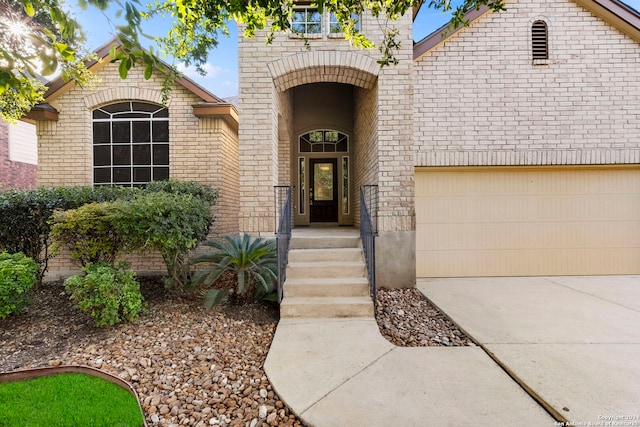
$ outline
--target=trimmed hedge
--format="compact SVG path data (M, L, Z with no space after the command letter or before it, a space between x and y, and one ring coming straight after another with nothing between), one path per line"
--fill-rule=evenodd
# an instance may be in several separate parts
M15 253L21 252L38 263L37 282L41 282L48 268L48 262L55 254L49 251L51 243L51 221L54 212L72 210L91 203L112 202L118 200L131 200L141 195L158 193L178 195L187 195L203 202L210 207L216 204L218 192L205 185L193 182L182 182L171 180L152 182L144 189L121 187L113 187L103 186L94 188L85 186L79 187L60 187L48 188L42 187L32 190L21 191L15 190L0 192L0 251ZM167 248L163 256L167 255L166 262L177 263L169 260L176 257ZM84 259L78 258L83 263L101 260L101 255L94 254L97 258ZM201 230L194 235L185 238L200 240ZM208 218L207 230L214 218ZM106 248L101 254L109 252ZM173 206L179 209L180 205ZM205 229L199 224L200 229Z
M51 227L50 220L55 210L62 210L73 209L88 203L95 202L111 201L121 198L132 198L136 190L120 187L77 187L69 188L61 187L49 188L41 187L36 189L23 191L15 190L0 192L0 251L6 251L10 253L16 253L20 252L31 258L38 264L37 281L41 282L47 269L48 261L54 255L49 252Z

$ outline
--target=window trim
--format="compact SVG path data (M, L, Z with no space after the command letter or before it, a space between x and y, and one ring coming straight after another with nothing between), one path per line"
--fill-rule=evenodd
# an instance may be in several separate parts
M318 8L314 7L310 5L300 5L294 7L294 15L296 12L305 11L305 21L301 21L303 22L297 25L303 25L305 30L304 32L293 31L293 26L297 23L293 19L291 23L292 29L292 33L300 37L311 38L318 38L322 37L323 33L324 26L323 17L324 14L319 12ZM309 13L309 11L315 11L319 16L319 20L318 22L306 20ZM310 25L319 25L319 32L308 32L306 31Z
M320 14L320 31L316 33L297 32L293 30L294 20L291 21L291 27L289 37L291 38L318 39L339 39L344 40L344 32L331 32L331 18L333 13L327 9ZM319 12L317 7L311 6L311 2L297 2L293 9L294 11L303 10L313 9ZM361 15L352 14L352 16L357 17L358 22L357 27L360 31L362 24Z
M321 128L319 129L314 129L299 135L298 140L298 152L302 155L318 153L330 154L335 153L349 153L350 146L349 135L335 129ZM311 133L321 132L323 137L323 141L311 141ZM336 141L327 140L327 133L337 133ZM303 150L302 143L304 142L310 145L310 151ZM334 151L325 151L325 145L334 145ZM343 143L347 146L345 150L338 150L338 145ZM322 146L322 150L313 151L313 145Z
M92 119L91 158L92 186L111 186L118 185L132 187L143 186L154 180L168 179L170 175L170 157L169 110L164 106L149 102L137 100L131 100L108 103L91 111ZM148 123L149 141L134 141L134 133L135 123ZM128 141L114 141L114 126L118 123L128 123ZM108 123L108 141L96 140L96 124ZM108 147L108 164L96 165L96 149L102 147ZM114 155L114 150L117 147L128 153L129 158L127 163L117 164ZM154 139L155 123L166 123L166 138ZM137 148L148 147L148 162L140 163L135 158ZM116 182L115 175L116 168L123 171L128 168L129 180ZM157 163L153 160L156 154L154 148L165 147L160 155L164 157L166 149L167 162ZM109 170L110 180L96 182L96 172ZM149 169L149 180L135 180L135 172L145 172L141 169ZM161 173L162 178L156 178L156 173ZM125 108L128 103L128 109L122 111L121 108Z

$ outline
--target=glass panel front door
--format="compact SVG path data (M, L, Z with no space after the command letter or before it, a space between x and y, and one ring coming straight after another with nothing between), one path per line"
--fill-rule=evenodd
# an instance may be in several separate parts
M338 222L338 194L336 182L337 182L337 159L310 159L310 187L309 191L310 201L310 222Z

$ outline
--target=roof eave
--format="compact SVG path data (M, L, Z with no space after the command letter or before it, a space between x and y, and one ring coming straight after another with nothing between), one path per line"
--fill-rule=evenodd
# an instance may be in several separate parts
M95 72L112 61L110 54L112 46L119 48L122 44L118 38L114 37L98 48L95 52L97 58L86 62L85 65L90 71ZM214 103L221 103L225 102L184 75L176 80L176 83L188 90L205 102ZM44 96L47 103L58 98L76 86L74 81L65 81L61 76L48 83L48 89ZM170 70L171 66L160 60L160 65Z
M609 23L636 41L640 42L640 13L634 9L616 0L573 0L578 4L600 18Z
M209 117L216 118L221 118L230 126L237 131L239 126L239 115L237 109L232 104L224 103L214 103L204 102L192 105L193 113L196 117L203 118Z
M436 46L460 31L466 27L462 26L455 29L448 23L438 29L415 44L413 50L413 60L417 59ZM482 6L477 9L474 8L468 11L465 15L465 19L470 24L491 10L488 6Z

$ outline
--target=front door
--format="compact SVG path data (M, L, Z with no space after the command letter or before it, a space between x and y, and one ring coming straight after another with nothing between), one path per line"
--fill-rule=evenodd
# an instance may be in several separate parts
M310 207L310 222L338 222L338 198L337 177L337 159L310 159L310 187L309 191Z

